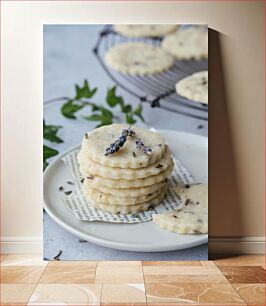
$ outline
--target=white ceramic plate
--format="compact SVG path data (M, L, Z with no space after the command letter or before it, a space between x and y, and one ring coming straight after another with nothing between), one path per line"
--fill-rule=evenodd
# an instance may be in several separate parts
M129 251L146 252L156 252L178 250L200 245L208 242L208 235L182 235L169 232L165 230L161 229L152 222L136 224L115 224L103 222L89 222L77 220L71 212L62 205L61 194L58 190L59 186L64 185L67 180L73 180L73 178L61 160L61 158L75 148L72 148L57 158L49 165L44 174L44 206L46 211L53 219L57 223L66 230L81 238L96 244L111 248ZM172 151L175 157L179 159L190 172L198 182L207 183L208 177L208 139L204 137L192 134L168 130L158 130L164 136Z

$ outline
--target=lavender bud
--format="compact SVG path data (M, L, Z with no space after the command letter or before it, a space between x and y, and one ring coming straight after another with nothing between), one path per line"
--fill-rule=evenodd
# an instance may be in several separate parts
M136 147L141 150L146 154L149 155L152 151L152 149L144 145L144 143L139 139L137 139L135 143L136 143Z
M122 148L127 140L127 137L135 137L136 135L135 131L132 130L130 125L129 128L125 129L123 129L121 136L114 142L110 144L111 145L107 148L106 149L105 156L112 154L116 152L121 148ZM144 143L139 139L138 139L134 142L136 143L136 147L148 155L152 152L152 149L144 145Z

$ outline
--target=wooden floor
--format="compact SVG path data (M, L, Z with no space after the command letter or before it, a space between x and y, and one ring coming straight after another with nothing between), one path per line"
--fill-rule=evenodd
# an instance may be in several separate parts
M43 262L38 255L1 255L1 305L118 305L153 305L157 306L170 305L235 305L265 305L265 261L264 256L253 256L249 255L223 258L211 261L170 262L138 261L113 262L103 261L57 261Z

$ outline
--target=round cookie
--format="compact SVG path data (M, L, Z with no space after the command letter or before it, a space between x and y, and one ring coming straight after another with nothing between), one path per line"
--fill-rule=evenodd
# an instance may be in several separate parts
M168 146L166 146L165 153L161 159L155 163L144 168L137 169L115 168L104 166L87 158L81 151L78 157L78 161L80 166L87 175L85 176L93 175L97 175L105 178L114 179L121 179L132 180L152 176L158 174L164 170L166 170L172 161L172 157Z
M128 136L124 146L118 151L112 154L106 156L105 154L108 147L121 136L123 129L127 129L129 125L123 124L113 124L98 128L89 133L86 133L82 140L81 151L83 154L92 160L101 164L102 165L110 167L131 168L136 169L145 167L156 162L161 159L165 151L165 142L162 136L158 133L145 129L132 126L131 129L136 133L136 137L132 137ZM135 139L140 139L146 146L152 149L151 154L146 154L141 150L136 147Z
M208 58L208 33L207 28L199 27L190 27L186 29L180 29L176 32L172 34L166 36L163 40L161 44L162 48L180 60L187 60L196 59L196 60Z
M161 47L147 44L140 42L130 42L117 45L111 48L106 54L105 59L107 64L113 69L119 72L127 74L138 75L150 75L163 72L169 68L174 64L174 60L173 56L165 51Z
M208 71L202 71L193 74L179 81L176 85L176 91L179 95L189 99L195 101L206 104L208 104Z
M176 187L175 191L178 196L183 200L189 199L193 202L197 202L204 206L208 206L208 185L206 184L191 184L193 185L180 186Z
M136 188L150 186L161 182L165 180L171 173L173 169L175 163L171 163L169 167L164 171L163 171L157 175L152 176L145 178L133 180L126 180L118 179L116 180L103 178L99 176L87 176L87 178L81 170L81 173L85 179L90 181L90 184L96 188L103 186L103 187L114 188L114 189L118 187L119 185L119 189L128 188Z
M160 188L153 192L147 195L143 195L138 197L118 197L108 194L104 193L85 184L83 186L83 191L86 197L92 200L97 203L101 203L111 205L123 205L121 206L139 204L151 200L157 196L158 196L162 189L163 188Z
M162 228L170 231L182 234L199 234L208 233L208 185L204 184L196 184L194 185L188 185L185 187L177 187L176 192L180 197L182 202L181 203L180 208L170 213L158 214L153 215L153 221L157 224Z
M129 37L159 37L170 33L176 30L178 26L176 25L166 24L168 25L114 25L114 27L115 31L122 35Z
M172 162L167 169L156 175L145 178L133 180L124 180L118 179L116 180L103 178L99 176L86 176L86 172L85 174L81 169L80 171L85 180L89 180L91 185L97 189L97 188L101 186L109 188L114 188L114 189L119 187L119 189L128 188L135 188L149 186L159 183L165 180L171 173L174 167L174 163Z
M92 185L91 180L88 179L84 181L84 184L90 186L88 187L94 188L104 193L112 195L118 197L137 197L145 195L152 193L160 188L164 187L165 182L156 183L156 184L149 186L140 187L136 188L109 188L104 186L98 185L96 187Z
M101 210L116 214L126 214L137 213L143 211L147 211L149 208L157 206L160 204L164 197L166 192L166 187L158 196L147 202L138 204L125 206L126 205L111 205L102 203L98 203L90 199L88 199L90 203L91 206L97 209L101 209Z

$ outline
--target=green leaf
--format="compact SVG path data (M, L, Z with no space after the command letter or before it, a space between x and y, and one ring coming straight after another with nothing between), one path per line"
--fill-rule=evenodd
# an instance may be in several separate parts
M102 117L101 124L104 125L109 125L113 123L111 118L106 117Z
M112 112L107 109L103 107L101 107L102 118L101 119L101 126L104 125L108 125L114 123L112 122L113 116Z
M108 123L103 122L99 124L94 128L97 128L103 126L109 125L113 123L112 122L108 122Z
M56 150L52 148L45 145L43 145L43 170L45 170L45 169L48 165L47 159L52 157L58 154L59 152Z
M97 105L93 104L91 104L92 108L92 111L96 111L100 109Z
M102 120L102 116L98 114L92 114L94 115L83 117L86 119L92 121L101 121Z
M82 95L82 90L77 84L75 85L76 93L75 99L79 99L77 100L81 99Z
M45 159L43 162L43 172L49 164Z
M134 114L137 115L141 115L142 111L142 106L141 102L135 110L134 109Z
M125 105L121 107L123 113L127 113L132 111L132 107L129 103L128 105Z
M90 87L88 82L85 78L83 87L79 87L77 84L75 85L76 93L75 99L80 100L82 98L91 98L96 93L97 89L98 88L90 89Z
M96 124L95 128L99 128L100 127L105 126L105 124L101 123L97 125Z
M130 124L133 124L137 121L132 117L134 116L130 113L126 113L126 122Z
M113 118L113 113L107 109L103 107L100 108L102 115L102 117L105 117L111 119Z
M90 98L95 95L96 91L97 93L97 89L96 87L92 89L90 89L89 84L87 80L84 81L83 94L85 98Z
M61 111L64 116L71 119L76 119L75 113L80 110L86 106L91 106L92 110L92 115L83 118L92 121L97 121L99 122L98 126L107 125L112 123L113 119L113 115L111 111L90 101L81 100L85 98L90 98L97 92L97 88L90 89L89 82L85 79L82 87L76 84L75 86L76 94L75 98L69 100L61 107ZM106 99L107 104L111 107L116 107L114 106L119 105L121 109L121 112L125 114L126 122L132 124L136 122L136 116L140 118L143 122L145 121L142 115L142 106L140 103L137 108L134 110L131 104L125 104L124 100L122 96L118 96L116 92L117 87L113 85L113 87L107 90ZM49 133L49 141L59 142L61 140L56 135L57 130L54 130L52 136Z
M108 89L107 93L106 102L107 102L109 106L113 107L117 105L121 105L122 106L124 105L124 101L122 97L121 96L117 96L116 93L116 86L115 86L110 89Z
M56 155L59 153L58 151L52 148L45 145L43 145L43 155L44 159L47 159Z
M145 121L142 115L142 106L141 102L135 110L134 110L133 114L134 114L140 118L144 123Z
M52 142L58 143L62 143L64 141L56 135L59 129L63 127L62 126L50 125L46 125L44 119L43 122L43 138Z
M76 119L76 116L74 114L85 106L85 104L75 104L75 102L71 99L69 99L61 108L61 113L66 117L72 119Z
M100 126L112 124L113 115L112 112L107 109L103 107L99 107L99 109L101 112L101 114L92 114L91 116L83 117L86 119L92 121L97 121L101 122L95 127L100 127Z

